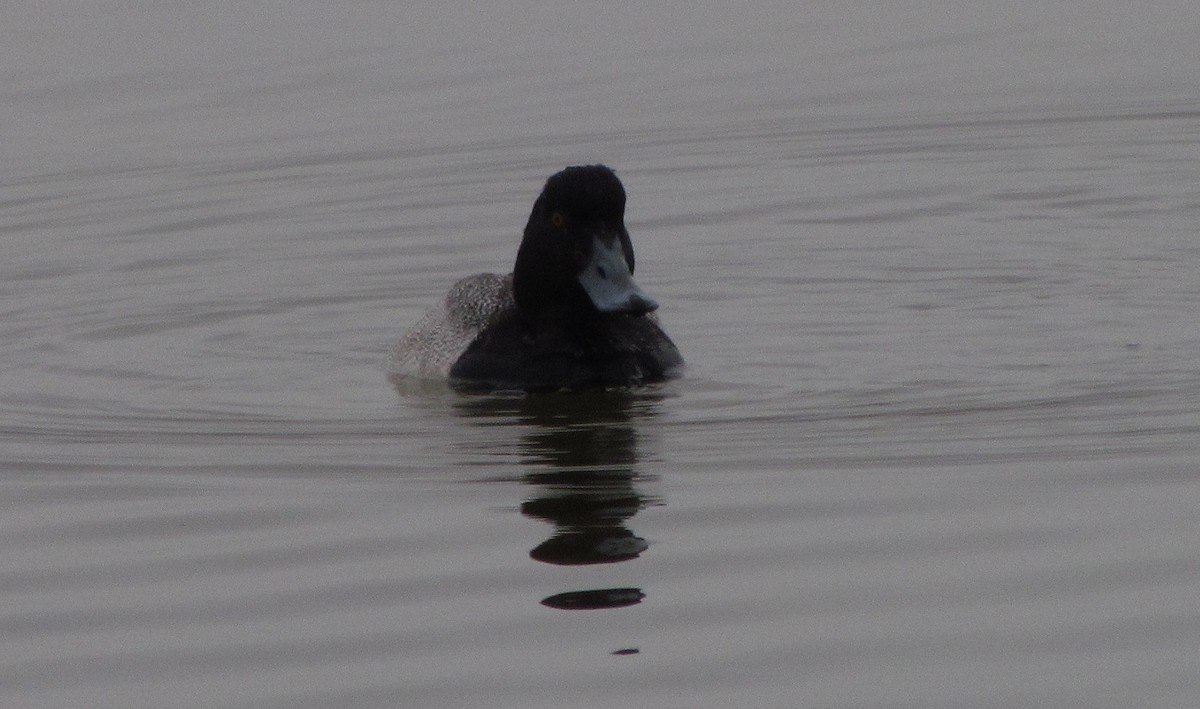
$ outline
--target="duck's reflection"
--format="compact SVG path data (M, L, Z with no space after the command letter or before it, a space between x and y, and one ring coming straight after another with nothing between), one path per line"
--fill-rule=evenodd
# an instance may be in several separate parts
M530 556L540 562L557 565L589 565L622 562L637 558L649 544L629 528L628 523L642 508L662 502L642 489L651 479L638 471L638 431L657 414L662 393L642 391L603 391L511 397L465 397L460 402L463 414L510 417L527 428L520 441L520 456L528 471L522 477L533 489L532 496L521 505L523 515L549 523L554 529L550 537L530 551ZM624 607L639 603L645 596L640 588L621 587L571 591L544 598L543 605L568 610Z

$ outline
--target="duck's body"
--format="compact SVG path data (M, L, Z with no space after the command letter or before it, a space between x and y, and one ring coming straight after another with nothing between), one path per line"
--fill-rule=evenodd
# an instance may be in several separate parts
M512 275L481 274L460 280L451 289L444 302L427 313L401 340L393 356L393 374L445 378L455 387L470 389L517 389L531 391L640 385L670 379L681 372L683 359L652 313L658 305L631 280L634 262L631 242L623 222L625 193L615 174L605 166L571 167L551 177L533 207Z

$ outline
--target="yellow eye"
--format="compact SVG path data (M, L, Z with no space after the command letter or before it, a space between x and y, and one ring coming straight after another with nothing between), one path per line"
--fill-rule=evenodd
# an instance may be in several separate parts
M556 227L561 227L564 223L564 218L560 212L554 211L550 218L551 224Z

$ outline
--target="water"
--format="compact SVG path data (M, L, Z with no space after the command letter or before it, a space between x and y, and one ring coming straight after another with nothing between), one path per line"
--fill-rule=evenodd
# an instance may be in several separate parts
M0 303L0 707L481 707L485 706L826 707L1194 707L1200 697L1195 658L1200 647L1200 413L1200 278L1196 13L1188 7L1019 3L953 8L914 1L895 8L677 5L597 14L580 5L454 11L438 5L111 2L81 8L9 7L1 31ZM600 160L616 167L626 184L639 277L691 367L686 378L652 390L527 398L462 396L434 387L391 388L383 372L387 347L460 275L509 268L529 208L544 178L567 164Z

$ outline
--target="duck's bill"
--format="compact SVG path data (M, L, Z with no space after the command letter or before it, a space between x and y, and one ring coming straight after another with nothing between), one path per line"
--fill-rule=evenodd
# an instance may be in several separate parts
M658 303L643 291L634 281L621 247L621 241L615 238L605 239L597 237L594 242L590 261L579 274L578 279L598 311L606 313L622 313L640 315L657 309Z

